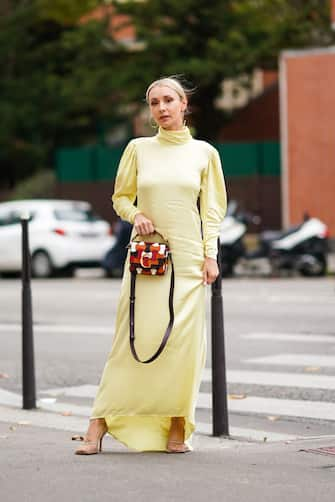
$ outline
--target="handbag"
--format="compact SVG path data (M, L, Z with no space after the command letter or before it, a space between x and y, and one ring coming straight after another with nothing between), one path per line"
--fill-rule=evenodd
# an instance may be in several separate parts
M160 232L154 231L163 238L163 242L157 242L137 241L138 234L136 234L126 247L130 249L129 262L129 268L131 275L129 317L130 339L130 345L133 356L137 361L146 364L155 360L162 352L168 340L173 326L174 320L173 295L174 295L174 269L171 252L168 242ZM156 280L152 277L164 275L167 271L169 258L171 263L171 274L169 298L169 305L170 319L166 330L160 345L155 353L148 360L141 360L136 353L135 344L135 293L136 279L137 275L147 276L149 280Z

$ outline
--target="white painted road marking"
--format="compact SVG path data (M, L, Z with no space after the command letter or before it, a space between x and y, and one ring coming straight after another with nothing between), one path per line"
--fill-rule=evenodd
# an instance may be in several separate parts
M71 387L55 388L41 391L42 394L47 394L51 396L68 396L77 397L90 398L94 399L96 395L98 389L98 385L92 385L86 384L88 385L75 386Z
M105 326L75 325L39 324L35 324L33 327L35 333L49 332L52 333L81 333L85 334L89 333L96 334L113 334L113 326ZM21 324L13 324L9 323L7 324L0 324L0 333L19 332L22 328Z
M55 429L59 430L77 432L81 431L85 432L87 428L87 415L80 416L76 415L64 416L58 413L51 412L40 410L25 410L12 407L8 407L0 406L0 416L2 422L16 423L24 421L29 425ZM282 434L274 432L240 428L234 427L230 427L229 431L230 435L242 440L263 441L265 436L267 441L274 441L293 440L303 438L303 436L295 436L288 434ZM212 435L212 428L211 424L196 422L196 432L201 434Z
M28 425L49 428L78 433L87 431L87 417L71 416L64 416L50 412L35 410L24 410L0 406L0 413L1 421L8 423L17 423L23 421L27 422ZM243 440L264 441L265 436L268 442L273 441L293 440L306 438L306 436L296 436L265 431L239 428L235 427L230 427L230 436ZM212 435L212 429L210 424L197 422L196 427L196 432L201 434ZM235 443L227 443L227 447ZM111 441L111 438L106 439Z
M249 396L240 400L228 400L228 407L230 412L247 413L301 417L322 420L335 420L335 403L314 401L291 400L272 398L267 398ZM49 403L39 399L36 405L41 409L61 413L69 411L74 415L89 417L91 412L91 407L61 402ZM19 395L4 390L0 390L0 405L18 406L22 406L22 400ZM212 395L208 393L200 393L198 397L197 406L199 408L211 409L212 399Z
M275 372L248 371L240 370L227 370L227 379L228 383L251 384L265 386L280 386L294 388L307 388L314 389L335 390L335 376ZM55 388L40 391L40 393L55 397L59 396L74 397L90 398L94 399L98 390L98 386L88 384L79 386ZM210 368L206 368L203 373L203 382L211 382L212 377Z
M267 398L249 396L240 400L228 400L228 408L230 412L253 414L262 414L280 416L289 416L303 418L308 418L320 420L326 420L335 421L335 403L314 401L291 400L272 398ZM197 403L197 407L202 408L210 408L212 398L211 394L200 393Z
M335 367L335 356L330 355L318 354L284 354L279 354L261 357L251 358L245 359L241 361L244 363L249 363L260 364L297 366Z
M255 340L267 340L271 342L276 342L287 341L291 342L314 343L331 343L335 344L335 335L321 335L313 334L291 333L247 333L249 334L240 335L240 337L244 339Z
M282 386L287 387L335 390L335 376L331 376L323 375L294 373L272 372L251 371L243 370L227 370L227 379L228 383L252 384L266 386ZM205 368L203 382L210 382L212 378L210 368Z

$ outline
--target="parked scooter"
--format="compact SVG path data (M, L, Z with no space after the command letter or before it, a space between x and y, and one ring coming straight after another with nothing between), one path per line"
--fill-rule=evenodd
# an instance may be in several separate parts
M244 244L244 239L249 223L260 223L260 218L238 210L237 202L233 201L232 206L228 211L221 229L220 237L222 260L222 276L233 275L235 265L239 264L247 270L261 268L260 263L266 261L270 273L277 274L284 270L298 272L304 276L324 276L327 271L327 260L329 231L326 225L320 220L316 218L311 218L307 215L304 216L304 221L299 225L292 227L286 231L265 231L260 233L256 250L248 253Z
M220 228L221 262L221 271L223 277L228 277L234 275L234 268L240 259L240 258L245 256L247 251L244 242L244 237L247 232L246 214L238 211L238 205L235 200L231 200L228 204L226 216L225 217Z

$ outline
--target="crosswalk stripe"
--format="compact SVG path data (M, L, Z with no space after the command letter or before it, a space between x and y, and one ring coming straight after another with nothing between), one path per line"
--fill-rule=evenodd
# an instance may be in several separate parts
M45 324L35 324L33 327L34 332L39 333L49 332L52 333L79 333L85 334L89 333L96 334L113 334L113 330L112 326L78 325L71 325L51 324L53 325ZM9 324L0 324L0 332L8 333L9 332L19 332L22 328L21 324Z
M275 372L269 372L238 370L227 370L227 379L228 383L250 384L265 386L276 386L317 389L335 390L335 376ZM59 396L76 397L89 398L94 399L99 386L86 384L86 385L66 387L57 388L53 388L41 391L40 394L58 397ZM212 378L212 373L210 368L204 368L202 382L211 382Z
M27 425L49 428L71 432L84 432L87 428L87 417L75 416L76 415L66 416L50 412L36 410L32 411L0 406L0 411L1 421L9 423L24 423ZM265 436L268 441L278 441L299 439L298 437L287 434L281 434L274 432L263 431L233 427L229 428L230 437L244 440L263 441ZM212 428L210 424L197 422L196 427L196 432L210 436L212 435Z
M321 335L289 333L247 333L249 334L240 335L241 338L251 340L268 340L272 342L279 342L283 341L309 343L335 343L335 335Z
M278 386L303 388L335 390L335 378L334 376L291 373L275 372L247 371L248 370L227 370L227 379L228 383L252 384L266 386ZM212 380L211 369L207 367L204 371L203 382L209 382Z
M317 354L292 354L282 353L284 354L279 354L268 356L244 359L242 362L244 363L265 364L269 364L295 366L314 366L331 367L335 367L335 356L331 355Z
M228 401L228 408L230 413L238 413L247 414L285 416L298 417L335 421L335 403L323 402L291 400L247 396L245 399ZM56 428L67 430L74 430L84 423L77 420L90 417L91 410L90 406L77 405L72 403L64 403L41 398L37 400L38 413L46 412L55 417L54 422L50 417L49 425L45 425L42 419L37 425L43 425L52 427L54 423ZM270 441L292 439L297 438L297 436L278 432L260 431L256 429L244 429L236 427L230 427L230 435L247 438L254 440L261 440L265 437ZM22 406L22 396L2 389L0 389L0 407L7 406L18 408ZM205 393L200 393L198 397L197 408L202 408L211 409L212 399L211 394ZM197 424L197 431L210 435L212 433L211 424L203 424L201 422ZM26 410L17 410L17 412L23 412ZM68 428L63 427L64 422ZM5 416L1 414L2 419Z
M230 412L241 413L265 414L269 415L301 417L322 420L326 420L335 421L335 403L315 401L290 400L274 398L267 398L248 396L246 398L238 400L228 400L228 408ZM198 398L197 405L200 408L210 408L212 398L211 394L205 393L200 393Z
M46 404L37 400L38 409L33 412L17 408L22 405L21 397L13 393L1 390L0 393L0 400L2 405L16 406L13 408L5 407L0 405L0 415L2 421L11 422L20 422L24 421L31 425L70 431L75 431L86 430L87 426L87 419L90 415L90 408L81 406L64 404L65 403ZM234 427L229 427L230 436L250 440L263 441L265 437L267 441L278 441L298 439L298 437L293 435L287 434ZM208 423L196 422L196 432L208 435L212 435L212 425ZM60 413L65 411L72 413L65 416ZM6 402L4 397L7 397Z
M228 400L228 408L230 412L262 414L302 417L323 420L335 420L335 403L315 401L292 400L273 398L265 398L252 396L248 396L240 400ZM70 403L59 403L61 402L49 403L41 399L36 403L40 408L49 411L66 412L70 411L73 415L90 417L91 408L87 406L78 405ZM197 408L211 409L212 403L212 395L208 393L199 393L197 404ZM3 400L0 392L0 400L1 404L19 404L18 399L16 399L15 403Z
M43 400L37 400L37 407L43 410L61 413L70 413L73 415L86 417L90 417L91 412L93 407L78 405L71 403L59 403L61 402L49 403L43 402Z
M96 395L98 389L98 385L93 385L85 384L87 385L74 386L70 387L54 388L41 391L41 394L46 394L52 396L63 396L78 397L89 398L94 399Z

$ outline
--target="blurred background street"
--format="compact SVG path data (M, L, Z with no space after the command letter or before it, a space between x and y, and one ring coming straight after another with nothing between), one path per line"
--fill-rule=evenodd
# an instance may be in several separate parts
M334 446L335 428L335 199L335 0L140 0L5 0L0 2L0 391L0 438L3 466L0 473L1 501L91 501L104 495L121 500L195 500L229 498L229 501L332 501L332 458L300 453L299 444ZM94 469L63 448L73 431L83 433L112 341L123 266L132 225L120 220L111 203L119 160L130 138L156 135L144 94L150 82L167 75L175 75L191 94L187 124L194 138L208 141L217 149L222 163L230 207L220 229L220 239L230 434L235 440L211 437L211 385L210 286L207 290L207 359L196 410L196 453L190 458L137 455L123 455L99 456ZM29 221L37 398L38 410L22 410L21 290L22 256L22 215Z

